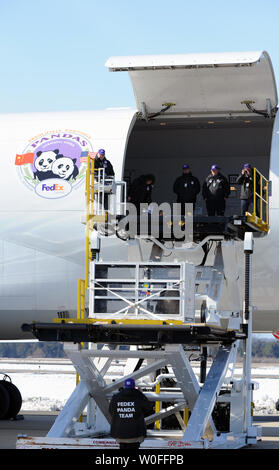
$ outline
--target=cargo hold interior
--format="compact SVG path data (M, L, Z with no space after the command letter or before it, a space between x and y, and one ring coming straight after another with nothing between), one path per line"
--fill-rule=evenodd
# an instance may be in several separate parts
M176 178L182 174L182 164L189 164L193 175L197 177L202 185L206 177L210 172L211 165L216 164L220 166L220 172L228 178L232 189L228 199L225 215L238 215L240 211L240 202L239 197L240 187L234 184L235 177L240 173L244 163L249 163L257 168L265 177L269 179L270 151L274 118L268 118L258 115L246 115L241 116L211 117L178 117L162 115L152 120L146 121L140 118L137 119L131 131L127 145L123 178L127 181L128 188L133 179L143 174L153 173L156 179L151 200L158 203L167 202L171 203L176 202L176 196L173 191L173 184ZM195 211L195 215L206 215L205 205L200 191L198 197Z

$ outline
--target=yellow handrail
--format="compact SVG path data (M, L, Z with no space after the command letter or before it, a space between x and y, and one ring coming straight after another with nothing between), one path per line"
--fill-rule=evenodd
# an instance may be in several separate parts
M79 278L78 281L78 288L77 307L77 320L85 319L85 281ZM78 373L76 373L76 385L78 385L80 378ZM83 417L82 413L79 418L79 421L82 422ZM82 341L81 345L82 349L84 347L84 343Z
M254 166L253 171L253 218L257 223L259 225L264 226L268 226L269 222L269 182ZM258 199L260 202L260 207L257 209L257 205ZM265 208L265 216L264 213L263 208ZM257 182L257 177L258 179L258 185ZM265 198L264 195L264 190L265 192Z
M85 284L86 288L88 288L89 268L89 246L90 242L89 237L89 208L90 188L90 157L88 156L87 168L86 175L86 253L85 258L86 256L85 263L86 261L85 270Z
M92 231L93 227L94 203L94 160L89 155L88 158L86 176L86 252L85 257L86 255L85 278L85 288L87 289L89 285L89 274L90 252L90 231Z
M267 221L267 225L269 225L269 181L267 181L266 186L267 197L268 203L267 218L266 223Z
M78 290L77 309L77 319L85 319L85 281L81 279L78 279Z

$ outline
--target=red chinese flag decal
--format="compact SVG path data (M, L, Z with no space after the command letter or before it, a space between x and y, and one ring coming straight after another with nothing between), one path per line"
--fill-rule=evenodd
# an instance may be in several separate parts
M93 157L94 159L97 154L97 152L88 152L88 156L93 159Z
M15 165L20 165L33 163L34 157L34 153L25 153L27 154L18 155L17 153L15 161Z

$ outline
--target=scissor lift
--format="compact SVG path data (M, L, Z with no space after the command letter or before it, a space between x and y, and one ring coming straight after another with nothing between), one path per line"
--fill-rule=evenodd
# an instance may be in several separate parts
M216 246L214 263L210 266L195 266L187 262L165 263L161 261L105 263L98 260L98 254L88 260L88 275L86 288L79 289L78 319L57 319L51 324L36 323L24 326L41 341L61 341L79 376L78 384L45 438L18 438L17 448L64 448L118 448L117 442L110 437L110 417L108 409L111 396L122 387L126 378L134 378L149 400L154 401L154 413L146 418L148 428L146 440L141 444L141 448L239 448L249 444L255 444L261 433L261 428L254 425L251 414L252 396L255 385L251 380L252 307L251 302L251 261L253 250L253 232L246 232L244 242L245 278L243 310L238 289L238 264L235 251L238 241L221 235L211 236L200 242L200 247L210 239ZM241 344L243 353L240 375L241 379L237 378L235 370L238 350ZM85 289L89 296L89 314L85 314ZM88 225L95 221L92 213L87 216ZM186 252L192 249L185 246L180 248ZM87 233L94 231L92 223ZM86 407L87 414L80 418ZM199 361L193 363L193 357Z
M142 445L143 448L238 448L256 442L261 430L252 424L251 411L253 385L251 381L251 332L252 310L249 297L245 299L244 319L236 308L236 295L231 295L232 303L224 311L219 310L222 300L222 290L230 288L230 281L234 284L236 274L230 264L230 274L225 271L224 259L233 251L234 242L218 242L214 266L194 266L188 263L159 265L160 263L110 265L94 261L89 291L89 317L82 320L63 319L51 324L34 324L31 329L40 340L56 340L65 342L65 350L81 379L46 437L29 440L18 439L18 447L87 447L118 447L117 443L108 436L110 419L108 407L111 396L123 385L125 378L133 376L149 399L160 405L154 413L146 418L148 436ZM234 376L238 347L241 342L244 350L241 381ZM192 367L191 355L199 355L206 352L212 359L210 370L203 357L198 371ZM167 420L171 416L177 416L177 429L168 429ZM110 267L114 277L107 276L105 283L100 276L104 269L109 272ZM105 302L107 311L102 313L97 310L98 302ZM175 314L171 316L166 306L173 301ZM85 341L93 344L90 349L81 348L80 343ZM245 252L245 257L251 258L252 242ZM80 422L79 417L87 406L87 417ZM245 281L250 283L251 273L249 269ZM131 277L123 278L123 270L129 272ZM149 279L140 278L141 270ZM132 271L137 271L138 275L134 279ZM133 278L133 286L127 289L127 284L131 284ZM184 419L189 411L189 420ZM160 383L160 391L155 387ZM165 291L168 295L162 296Z

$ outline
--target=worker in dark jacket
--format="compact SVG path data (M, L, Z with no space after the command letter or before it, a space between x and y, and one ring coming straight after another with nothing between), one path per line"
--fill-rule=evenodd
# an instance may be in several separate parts
M108 177L112 177L115 175L113 167L110 161L106 159L105 155L105 151L104 149L100 149L95 157L94 163L94 167L95 169L104 168L105 178Z
M142 175L134 180L131 185L129 189L128 196L128 201L136 206L138 214L140 210L140 204L145 203L150 204L152 201L152 191L155 180L154 175L150 174Z
M111 178L115 175L113 167L110 161L106 159L105 154L105 150L100 148L94 160L94 168L97 169L104 168L104 178ZM106 191L104 194L104 209L108 211L109 205L109 195ZM105 185L107 186L107 185L111 184L111 181L105 181ZM95 172L95 176L96 176L98 172Z
M261 196L261 191L260 174L256 171L256 182L254 186L254 173L253 168L250 163L245 163L241 172L241 173L236 180L236 184L240 184L241 186L240 198L241 204L241 215L244 216L249 209L254 210L253 206L254 200L254 187L256 190L256 204L255 212L258 217L260 217L260 198L257 194ZM266 211L265 204L262 204L263 217L265 212ZM262 187L262 195L265 196L266 187Z
M226 204L226 198L228 198L230 191L229 183L226 177L219 172L220 168L216 165L211 165L211 173L207 177L203 185L202 194L206 202L207 211L209 216L214 216L215 214L219 216L223 216L225 212Z
M193 176L189 165L185 164L183 167L183 171L182 175L178 177L175 181L173 186L173 190L177 195L177 203L181 203L181 214L184 215L185 213L185 204L189 203L193 204L193 212L194 210L197 196L200 191L200 184L198 179L194 176Z
M252 167L249 163L245 163L241 172L241 173L236 180L236 184L240 184L241 186L240 198L241 204L241 214L243 217L253 203L254 187L254 179L253 174Z
M111 436L115 438L120 445L120 449L138 449L146 436L146 426L144 417L153 412L153 405L145 396L141 391L136 389L134 379L130 378L125 380L124 385L124 389L119 392L112 397L109 407L109 412L111 416Z

